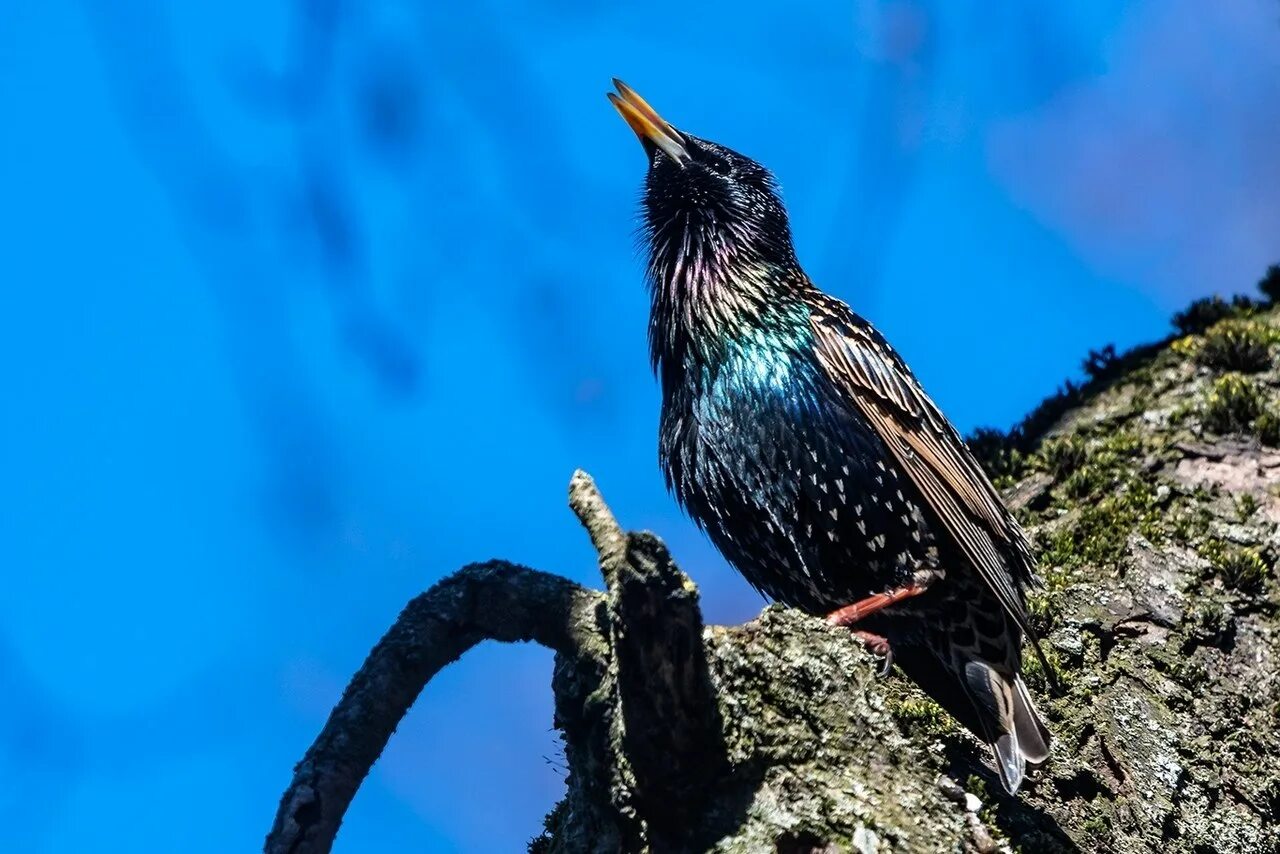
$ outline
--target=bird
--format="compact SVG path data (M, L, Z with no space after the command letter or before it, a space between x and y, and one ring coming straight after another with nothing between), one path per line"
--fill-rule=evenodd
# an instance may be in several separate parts
M1021 675L1023 638L1044 661L1028 619L1026 592L1039 582L1027 537L962 439L885 337L845 303L817 288L797 260L787 213L775 178L764 166L730 148L676 129L626 84L616 79L607 97L638 138L649 161L641 196L640 238L650 296L649 352L660 389L659 460L669 490L732 566L766 597L851 629L889 667L894 664L992 750L1002 787L1015 795L1029 769L1047 760L1052 739Z

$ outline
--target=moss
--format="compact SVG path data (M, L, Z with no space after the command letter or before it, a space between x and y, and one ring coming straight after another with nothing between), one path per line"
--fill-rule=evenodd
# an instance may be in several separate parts
M1280 410L1273 405L1268 405L1264 411L1255 419L1253 426L1254 433L1262 443L1274 447L1280 446Z
M1069 688L1071 681L1067 665L1060 652L1050 644L1041 644L1045 661L1041 662L1038 656L1031 654L1024 657L1022 667L1022 673L1030 687L1037 691L1047 692L1053 683L1064 689Z
M1203 338L1196 335L1188 335L1183 337L1175 339L1170 345L1170 352L1185 359L1193 359L1197 358L1202 347L1203 343Z
M916 734L931 737L954 734L960 731L957 723L939 704L920 693L898 696L891 696L886 703L890 712L899 723L906 734Z
M1222 297L1215 295L1194 301L1184 310L1175 314L1172 321L1176 329L1183 335L1199 334L1220 321L1235 315L1250 305L1246 298L1237 297L1231 302L1226 301Z
M1044 443L1039 463L1047 469L1071 472L1054 491L1059 507L1074 508L1074 516L1040 537L1041 565L1052 572L1055 567L1060 571L1088 564L1110 567L1118 565L1126 553L1130 537L1138 532L1157 542L1166 538L1160 511L1163 500L1157 492L1159 486L1137 470L1137 459L1159 450L1132 432L1120 431L1111 434L1101 433L1087 440L1081 435Z
M1112 817L1109 810L1099 805L1095 802L1095 807L1080 825L1081 830L1085 837L1097 843L1110 838L1112 830Z
M1104 567L1117 567L1126 555L1129 538L1136 532L1149 538L1164 539L1154 491L1149 484L1134 478L1118 490L1116 494L1082 506L1074 522L1052 532L1042 542L1041 560L1049 566L1065 568L1089 565Z
M1227 636L1231 629L1233 617L1230 611L1219 602L1211 598L1202 598L1196 600L1186 613L1183 624L1187 634L1192 639L1210 643L1217 643Z
M1094 380L1104 380L1115 376L1119 371L1121 361L1113 344L1108 344L1100 350L1090 350L1088 355L1082 364L1082 368L1087 376Z
M1202 412L1202 417L1205 427L1214 432L1221 434L1252 432L1255 422L1265 411L1266 403L1263 393L1254 381L1238 373L1228 373L1215 380L1204 401Z
M1233 318L1221 321L1205 332L1202 344L1195 353L1195 358L1200 364L1215 370L1251 373L1265 370L1272 364L1271 347L1278 339L1277 331L1258 320Z
M548 854L555 850L556 837L569 817L568 803L567 799L563 799L549 812L543 817L543 829L540 835L529 840L527 847L528 854Z
M1269 267L1263 277L1258 284L1258 289L1265 298L1272 304L1280 303L1280 263Z
M1201 555L1209 561L1212 571L1230 588L1244 592L1257 592L1271 571L1266 562L1255 549L1235 546L1218 539L1211 539L1202 545L1199 550Z
M1209 531L1213 516L1208 506L1208 501L1212 498L1201 488L1191 496L1176 502L1169 516L1168 532L1173 541L1182 545L1189 545L1205 536Z
M1241 523L1248 522L1257 512L1260 506L1256 497L1252 494L1248 493L1244 493L1234 500L1237 517Z
M1089 456L1086 441L1078 435L1061 436L1046 440L1041 446L1037 456L1040 466L1060 481L1074 473L1083 466Z
M1016 446L1010 435L993 428L978 428L965 439L966 443L989 477L1001 488L1010 484L1025 471L1025 456Z

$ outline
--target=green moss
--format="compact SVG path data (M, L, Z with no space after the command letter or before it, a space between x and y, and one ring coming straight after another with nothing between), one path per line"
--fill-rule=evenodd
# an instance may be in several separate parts
M1269 405L1255 420L1253 426L1254 433L1264 444L1274 447L1280 446L1280 411L1273 405Z
M1221 603L1211 598L1198 598L1186 612L1183 622L1184 628L1190 638L1206 642L1216 643L1226 636L1231 627L1232 615Z
M1088 475L1090 484L1105 485L1105 489L1070 496L1072 504L1078 507L1078 516L1040 539L1042 565L1064 569L1085 565L1117 567L1126 555L1129 538L1136 532L1156 542L1164 541L1165 536L1155 484L1133 472Z
M1265 412L1266 404L1262 391L1254 381L1238 373L1228 373L1215 380L1204 401L1202 409L1202 417L1205 427L1214 432L1222 434L1252 432L1255 420Z
M1046 441L1034 459L1037 467L1055 474L1060 481L1053 491L1056 507L1050 514L1071 511L1058 524L1046 526L1038 539L1041 567L1051 575L1086 565L1111 568L1119 566L1127 554L1130 539L1137 533L1158 544L1169 541L1178 523L1165 515L1173 490L1162 490L1146 471L1146 462L1163 453L1165 440L1126 429L1117 430L1106 425L1092 425L1074 434ZM1032 602L1037 618L1047 625L1055 624L1054 597ZM1184 515L1182 537L1189 537L1197 517ZM1059 576L1065 586L1066 574Z
M1037 464L1060 481L1074 473L1084 465L1088 457L1087 442L1078 435L1048 438L1041 446L1036 456Z
M554 849L557 835L565 825L569 817L568 800L563 798L543 819L543 829L540 835L529 840L527 847L528 854L547 854Z
M1203 537L1208 533L1213 516L1208 506L1211 496L1201 488L1190 497L1177 501L1169 516L1168 532L1174 542L1183 545L1189 545Z
M1048 644L1041 644L1045 662L1041 662L1040 658L1033 654L1025 656L1023 660L1022 673L1030 687L1037 691L1046 692L1052 683L1064 688L1068 687L1071 681L1066 663L1057 649ZM1046 662L1048 666L1047 672L1045 666Z
M1110 837L1112 832L1112 819L1110 811L1104 807L1098 806L1091 813L1081 824L1081 830L1086 837L1096 844Z
M1230 588L1244 592L1255 592L1261 588L1264 581L1270 573L1270 568L1258 552L1254 549L1236 546L1217 539L1212 539L1201 545L1200 554L1208 560L1214 573Z
M1117 374L1122 363L1114 344L1108 344L1100 350L1091 350L1082 364L1082 369L1091 380L1103 380L1111 378Z
M1255 496L1249 493L1244 493L1234 500L1237 517L1241 523L1248 522L1256 513L1260 506L1259 502Z
M1230 303L1218 295L1194 301L1184 310L1174 315L1172 323L1182 335L1202 333L1216 323L1229 317L1244 313L1254 308L1255 304L1248 297L1236 296Z
M1196 361L1214 370L1243 372L1247 373L1265 370L1272 364L1271 347L1279 339L1276 330L1265 324L1253 319L1232 318L1219 322L1205 332L1202 344L1195 353Z
M1269 266L1263 277L1258 284L1258 289L1267 300L1272 304L1280 303L1280 264Z
M997 487L1002 488L1011 485L1025 470L1026 457L1018 448L1010 435L993 428L978 428L965 439L966 443L976 458Z
M888 709L907 734L918 734L930 737L953 734L959 731L959 726L951 716L937 703L922 694L913 693L900 696L891 696L887 702Z

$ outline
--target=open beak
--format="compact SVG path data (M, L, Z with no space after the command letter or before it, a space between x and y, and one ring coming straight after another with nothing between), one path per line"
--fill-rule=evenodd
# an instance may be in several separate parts
M614 78L613 83L618 93L608 93L609 100L635 133L651 157L656 150L660 150L682 166L691 159L684 139L674 127L660 117L654 109L632 89L620 80Z

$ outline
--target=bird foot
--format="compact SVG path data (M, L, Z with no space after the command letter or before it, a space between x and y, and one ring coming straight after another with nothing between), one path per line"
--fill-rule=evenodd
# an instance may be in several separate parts
M891 645L886 637L867 631L854 629L851 633L864 643L866 648L869 652L882 660L882 665L877 675L882 678L887 677L891 670L894 658Z

